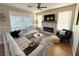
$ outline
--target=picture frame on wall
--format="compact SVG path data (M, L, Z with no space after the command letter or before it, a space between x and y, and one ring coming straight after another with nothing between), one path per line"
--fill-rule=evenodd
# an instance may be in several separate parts
M79 11L78 11L77 22L76 20L76 25L79 25Z

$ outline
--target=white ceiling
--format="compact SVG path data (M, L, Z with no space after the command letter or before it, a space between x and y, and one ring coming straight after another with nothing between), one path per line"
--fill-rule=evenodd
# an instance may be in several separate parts
M30 11L31 12L32 12L36 13L45 11L51 9L57 8L65 6L72 5L74 3L42 3L41 7L42 6L47 6L47 8L43 8L42 10L37 10L37 8L35 7L31 7L31 8L27 6L29 5L33 6L37 6L37 4L35 3L5 3L5 5L11 6L19 8Z

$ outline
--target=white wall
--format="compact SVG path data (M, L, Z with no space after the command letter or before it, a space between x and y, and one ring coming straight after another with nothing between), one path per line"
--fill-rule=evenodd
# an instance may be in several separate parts
M0 44L4 43L3 42L3 35L4 34L0 33Z
M76 25L77 17L79 8L79 4L77 4L75 8L74 18L73 31L73 48L74 56L77 52L77 50L79 39L79 25Z
M33 19L34 23L34 27L36 30L37 26L37 16L35 12L33 15L34 21Z
M40 29L42 26L43 15L38 15L37 17L38 23L39 24L37 24Z
M0 13L4 13L5 18L0 18L0 33L5 32L10 30L10 23L8 17L8 13L5 11L0 10Z

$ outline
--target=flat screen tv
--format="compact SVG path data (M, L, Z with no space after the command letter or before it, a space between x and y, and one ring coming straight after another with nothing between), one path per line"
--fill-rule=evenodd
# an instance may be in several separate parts
M48 15L44 15L44 21L55 21L55 14L50 14Z

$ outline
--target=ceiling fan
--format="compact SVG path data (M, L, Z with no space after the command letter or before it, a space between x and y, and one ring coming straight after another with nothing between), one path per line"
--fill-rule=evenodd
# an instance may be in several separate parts
M33 6L29 5L27 6L31 8L34 7L35 7L39 10L41 10L43 8L48 8L45 6L41 6L42 4L41 3L37 3L37 6Z

